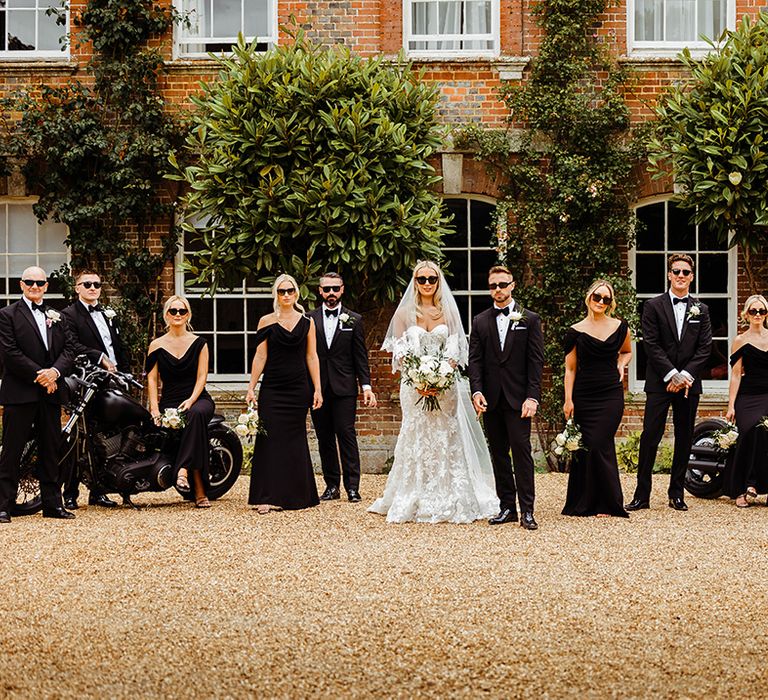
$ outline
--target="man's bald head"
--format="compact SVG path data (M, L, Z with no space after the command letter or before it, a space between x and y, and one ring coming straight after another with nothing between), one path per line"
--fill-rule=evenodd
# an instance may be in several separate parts
M47 274L43 269L37 266L30 266L24 270L21 276L20 287L25 297L31 301L36 303L40 303L47 289Z

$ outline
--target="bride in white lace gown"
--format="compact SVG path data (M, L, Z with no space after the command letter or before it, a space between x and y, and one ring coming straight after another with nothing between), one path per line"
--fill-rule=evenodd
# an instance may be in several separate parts
M395 449L393 465L382 497L375 501L368 511L386 515L389 522L441 522L466 523L495 515L499 509L490 457L483 433L472 409L468 381L462 377L450 388L439 394L440 410L424 411L418 401L421 394L401 380L400 395L402 422ZM459 365L466 366L468 347L458 308L438 266L430 262L419 262L415 268L413 278L391 322L382 348L392 352L393 371L397 371L405 354L411 350L420 355L443 348L446 354Z

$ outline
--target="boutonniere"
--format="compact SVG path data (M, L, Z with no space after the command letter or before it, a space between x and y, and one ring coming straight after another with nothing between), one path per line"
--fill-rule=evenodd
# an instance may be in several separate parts
M510 320L514 323L518 323L523 320L524 314L519 310L512 310L509 315Z
M45 311L46 321L46 325L50 328L54 323L58 323L61 319L61 315L58 311L49 308Z
M354 321L347 312L343 312L339 314L339 320L341 324L347 327L351 327L354 325Z
M105 307L102 312L106 318L106 319L110 321L116 317L117 313L115 310L110 307Z
M687 313L687 319L689 320L694 319L699 317L701 313L701 309L699 303L693 303L689 309Z

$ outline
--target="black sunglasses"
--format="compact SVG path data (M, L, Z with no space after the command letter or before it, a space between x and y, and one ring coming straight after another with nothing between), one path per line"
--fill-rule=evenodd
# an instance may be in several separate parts
M611 296L603 296L598 293L594 292L591 296L592 300L597 303L601 303L605 305L610 305L613 300Z
M432 285L436 284L439 278L433 274L429 276L417 276L415 279L418 284L423 285L428 284Z
M47 284L47 280L38 280L24 279L21 280L23 284L29 287L35 286L43 288Z
M278 295L283 295L287 296L292 294L297 290L293 287L288 288L278 289L276 291Z
M173 316L184 316L188 314L189 313L187 309L185 308L170 308L167 313Z
M102 282L83 281L83 282L78 283L87 289L89 289L92 287L96 289L100 289L102 286Z
M681 274L686 277L690 276L692 274L692 270L688 269L673 268L671 271L673 275L679 276Z
M498 289L505 289L510 286L513 282L500 282L496 283L489 283L488 288L492 291Z
M768 315L768 309L764 308L751 308L746 312L750 315L755 316L757 315L764 316Z
M337 285L332 285L334 286L323 286L321 287L322 291L326 293L334 292L338 293L341 289L341 286Z

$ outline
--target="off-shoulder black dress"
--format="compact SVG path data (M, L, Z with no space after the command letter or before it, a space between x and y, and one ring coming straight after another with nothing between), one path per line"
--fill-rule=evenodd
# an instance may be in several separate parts
M724 477L724 493L733 499L746 492L747 487L752 486L760 493L768 493L768 430L758 425L762 418L768 415L768 351L763 351L750 343L746 343L730 356L731 367L741 358L743 373L734 405L736 424L740 435L734 450L730 453Z
M150 371L157 365L162 387L159 407L162 412L168 408L177 408L180 404L191 396L196 383L200 354L207 343L205 339L197 336L182 357L177 358L163 348L159 348L148 355L146 362L146 372ZM209 457L208 424L215 411L215 404L205 388L185 416L185 424L181 437L181 442L175 465L176 469L200 470L202 476L204 487L208 488Z
M307 337L310 327L310 320L303 316L290 331L277 323L261 328L256 335L256 344L267 342L268 352L258 397L258 413L267 434L256 436L253 457L249 497L248 502L253 505L267 504L293 510L303 509L320 504L308 446L306 421L312 398L306 360Z
M579 425L586 450L575 451L570 468L566 500L562 514L576 516L591 516L601 514L629 517L624 508L615 447L615 436L623 416L624 394L617 367L619 352L627 336L628 326L623 320L617 329L604 341L571 328L566 333L564 347L566 356L575 346L577 355L577 367L573 391L574 421Z

